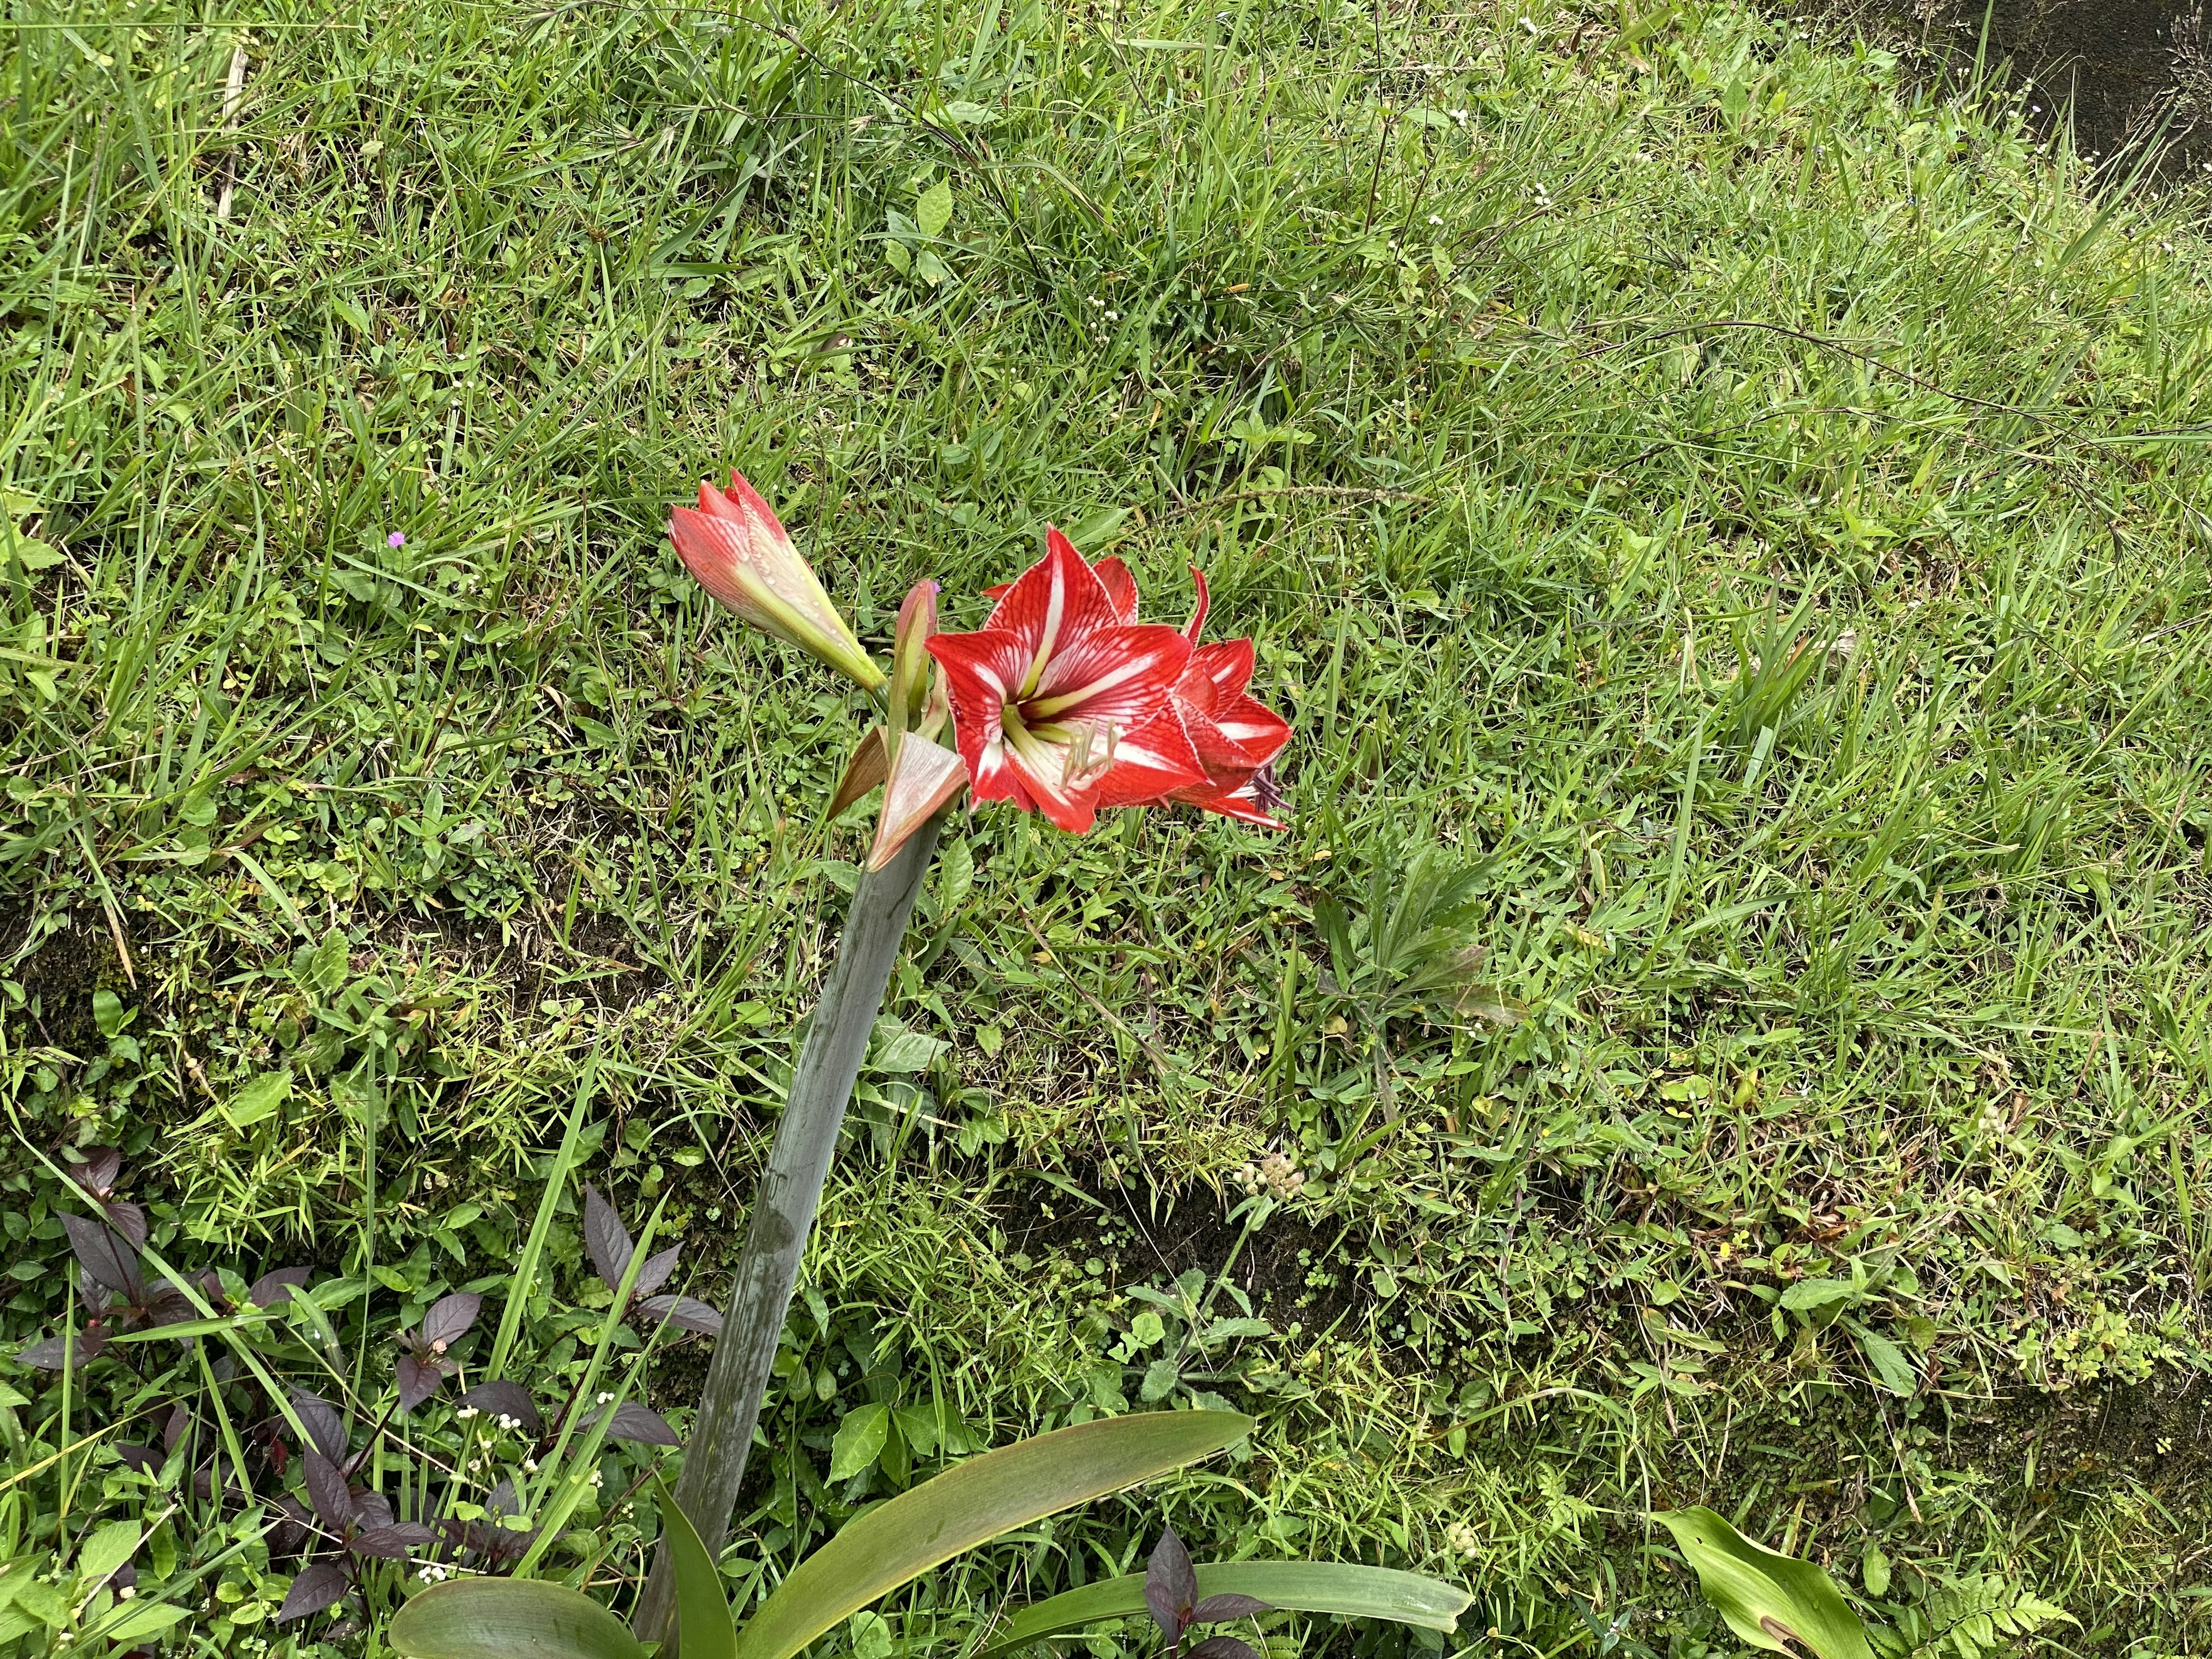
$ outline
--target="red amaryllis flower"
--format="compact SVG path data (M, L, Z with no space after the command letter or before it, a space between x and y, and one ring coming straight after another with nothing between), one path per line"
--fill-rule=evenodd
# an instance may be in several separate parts
M1255 663L1253 641L1248 638L1203 645L1196 644L1211 603L1204 574L1192 567L1197 596L1194 611L1183 633L1194 647L1171 691L1171 700L1206 775L1204 781L1171 788L1153 798L1115 802L1128 805L1188 805L1273 830L1285 827L1273 814L1283 803L1272 764L1291 735L1288 722L1246 692ZM1109 556L1093 567L1121 623L1133 624L1138 616L1139 593L1133 576L1121 559ZM995 598L1010 590L1002 587L986 591Z
M1171 790L1200 786L1210 781L1172 701L1171 690L1192 655L1188 639L1174 629L1127 621L1108 583L1056 529L1048 531L1047 555L1006 588L982 630L934 635L927 643L945 674L958 747L978 800L1010 799L1075 834L1089 830L1097 808L1159 799Z

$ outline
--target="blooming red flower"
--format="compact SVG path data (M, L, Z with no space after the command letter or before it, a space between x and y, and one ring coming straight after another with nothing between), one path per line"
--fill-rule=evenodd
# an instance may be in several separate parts
M934 635L927 645L943 671L958 746L978 800L1009 799L1074 834L1088 830L1099 807L1159 799L1172 790L1200 787L1211 781L1173 704L1172 690L1192 654L1189 640L1173 628L1133 623L1133 583L1127 583L1127 618L1117 590L1055 529L1048 531L1047 555L1008 586L981 631Z
M1273 814L1283 803L1272 764L1291 735L1288 722L1246 691L1255 665L1254 644L1249 638L1200 645L1196 643L1211 605L1205 575L1194 567L1190 570L1197 590L1196 607L1182 634L1193 647L1170 691L1171 707L1205 777L1147 793L1136 793L1146 782L1140 773L1109 778L1101 790L1097 805L1192 805L1273 830L1285 827ZM1137 623L1139 592L1125 562L1111 555L1091 567L1117 622L1127 627ZM990 598L1003 599L1014 587L1014 583L985 590ZM1143 736L1164 745L1173 741L1147 732Z

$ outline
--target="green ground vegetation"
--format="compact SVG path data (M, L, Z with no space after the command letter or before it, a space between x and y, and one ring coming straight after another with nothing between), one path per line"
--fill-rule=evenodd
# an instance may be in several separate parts
M841 1516L958 1452L1106 1410L1224 1400L1263 1419L1237 1457L1000 1545L854 1625L863 1659L971 1628L978 1610L1123 1569L1168 1517L1200 1554L1323 1554L1460 1575L1479 1595L1459 1645L1476 1653L1735 1652L1647 1510L1698 1503L1827 1566L1884 1620L1970 1653L1955 1609L2038 1598L2070 1612L2051 1652L2202 1652L2212 1488L2203 1430L2212 990L2205 384L2212 258L2180 204L2094 194L1996 99L1917 87L1892 56L1720 0L1477 7L963 0L789 9L391 0L206 15L167 0L24 1L0 62L6 566L0 572L0 996L18 1156L5 1162L9 1344L58 1328L69 1293L61 1186L26 1150L115 1142L168 1259L316 1262L392 1322L462 1287L500 1302L590 1055L584 1172L686 1247L685 1287L714 1297L867 827L818 815L863 715L805 661L712 612L664 540L666 505L733 463L774 499L867 640L924 574L965 627L1054 522L1136 567L1154 613L1179 621L1200 563L1221 631L1259 639L1259 690L1294 718L1287 835L1146 812L1075 841L995 808L954 827L891 994L804 1291L732 1582L769 1583ZM109 1359L70 1380L4 1366L12 1548L171 1504L187 1566L198 1510L96 1451L40 1462L140 1385ZM558 1310L594 1297L569 1212L520 1335L556 1382L590 1362ZM319 1640L265 1622L290 1568L246 1553L194 1651ZM1514 1024L1425 990L1472 938ZM592 1559L604 1585L641 1565L641 1519L611 1509ZM682 1424L696 1343L655 1359L645 1393Z

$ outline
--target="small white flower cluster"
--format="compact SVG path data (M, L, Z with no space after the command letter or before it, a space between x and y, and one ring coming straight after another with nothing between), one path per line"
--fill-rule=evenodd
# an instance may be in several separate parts
M611 1402L616 1398L611 1391L601 1391L596 1396L595 1404L604 1406Z
M435 1583L442 1582L452 1576L452 1568L438 1564L423 1564L419 1566L418 1576L424 1583Z
M1470 112L1463 108L1457 108L1448 112L1450 117L1462 130L1467 126L1470 119Z
M1463 1559L1472 1559L1479 1553L1480 1540L1474 1530L1464 1522L1455 1522L1446 1528L1444 1540L1448 1549Z
M1089 302L1091 307L1101 313L1101 318L1092 325L1088 331L1094 339L1103 342L1109 337L1112 331L1109 325L1120 322L1122 314L1116 310L1107 307L1104 300L1092 295Z
M1305 1176L1289 1155L1279 1151L1268 1152L1255 1164L1248 1163L1238 1170L1236 1177L1248 1196L1255 1197L1264 1189L1278 1200L1285 1201L1296 1197L1305 1184Z

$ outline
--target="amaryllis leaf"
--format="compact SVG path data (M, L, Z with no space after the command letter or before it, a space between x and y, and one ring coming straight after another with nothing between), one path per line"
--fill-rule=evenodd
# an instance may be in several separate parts
M398 1358L396 1367L398 1387L401 1410L410 1411L436 1393L442 1381L442 1373L434 1364L418 1360L412 1355L403 1353Z
M611 1437L640 1443L671 1446L680 1446L681 1441L671 1425L657 1413L635 1402L623 1401L614 1406L605 1433Z
M355 1504L344 1474L335 1462L312 1447L301 1452L307 1497L323 1526L335 1533L344 1531L354 1521Z
M350 1582L343 1571L334 1565L325 1563L309 1565L295 1577L275 1621L280 1624L321 1611L335 1604L346 1595Z
M88 1273L100 1284L136 1302L144 1291L135 1251L106 1223L66 1212L60 1217L75 1255Z
M644 1650L618 1618L590 1597L567 1587L542 1581L503 1577L470 1577L432 1585L405 1602L392 1616L383 1638L391 1650L408 1659L512 1659L524 1654L540 1659L644 1659Z
M1301 1561L1248 1561L1200 1565L1195 1571L1204 1596L1248 1594L1277 1609L1329 1613L1349 1618L1381 1620L1450 1633L1471 1600L1467 1592L1446 1583L1401 1571L1348 1564ZM1124 1619L1146 1610L1144 1577L1134 1575L1097 1581L1022 1609L994 1631L993 1642L975 1659L1008 1659L1045 1638L1111 1619Z
M633 1287L633 1295L645 1296L659 1289L677 1267L682 1246L678 1245L648 1257L640 1266Z
M583 1234L586 1249L598 1273L611 1290L618 1289L635 1249L631 1237L611 1205L588 1182L584 1188L585 1200Z
M724 1325L722 1316L708 1304L691 1297L675 1295L652 1297L639 1304L639 1313L659 1322L702 1334L720 1335Z
M542 1420L538 1409L527 1390L511 1380L495 1380L471 1388L459 1396L459 1405L493 1415L514 1419L534 1433L540 1428Z
M1066 1428L981 1454L855 1516L830 1541L793 1570L748 1622L739 1638L738 1659L789 1659L845 1618L927 1570L990 1538L1203 1457L1250 1433L1252 1419L1210 1410L1133 1413Z
M425 1313L420 1333L421 1340L437 1352L442 1352L472 1326L482 1305L482 1295L472 1292L455 1292L441 1298Z
M1148 1559L1145 1586L1146 1604L1170 1643L1179 1641L1197 1598L1196 1572L1185 1546L1171 1528L1164 1531Z

